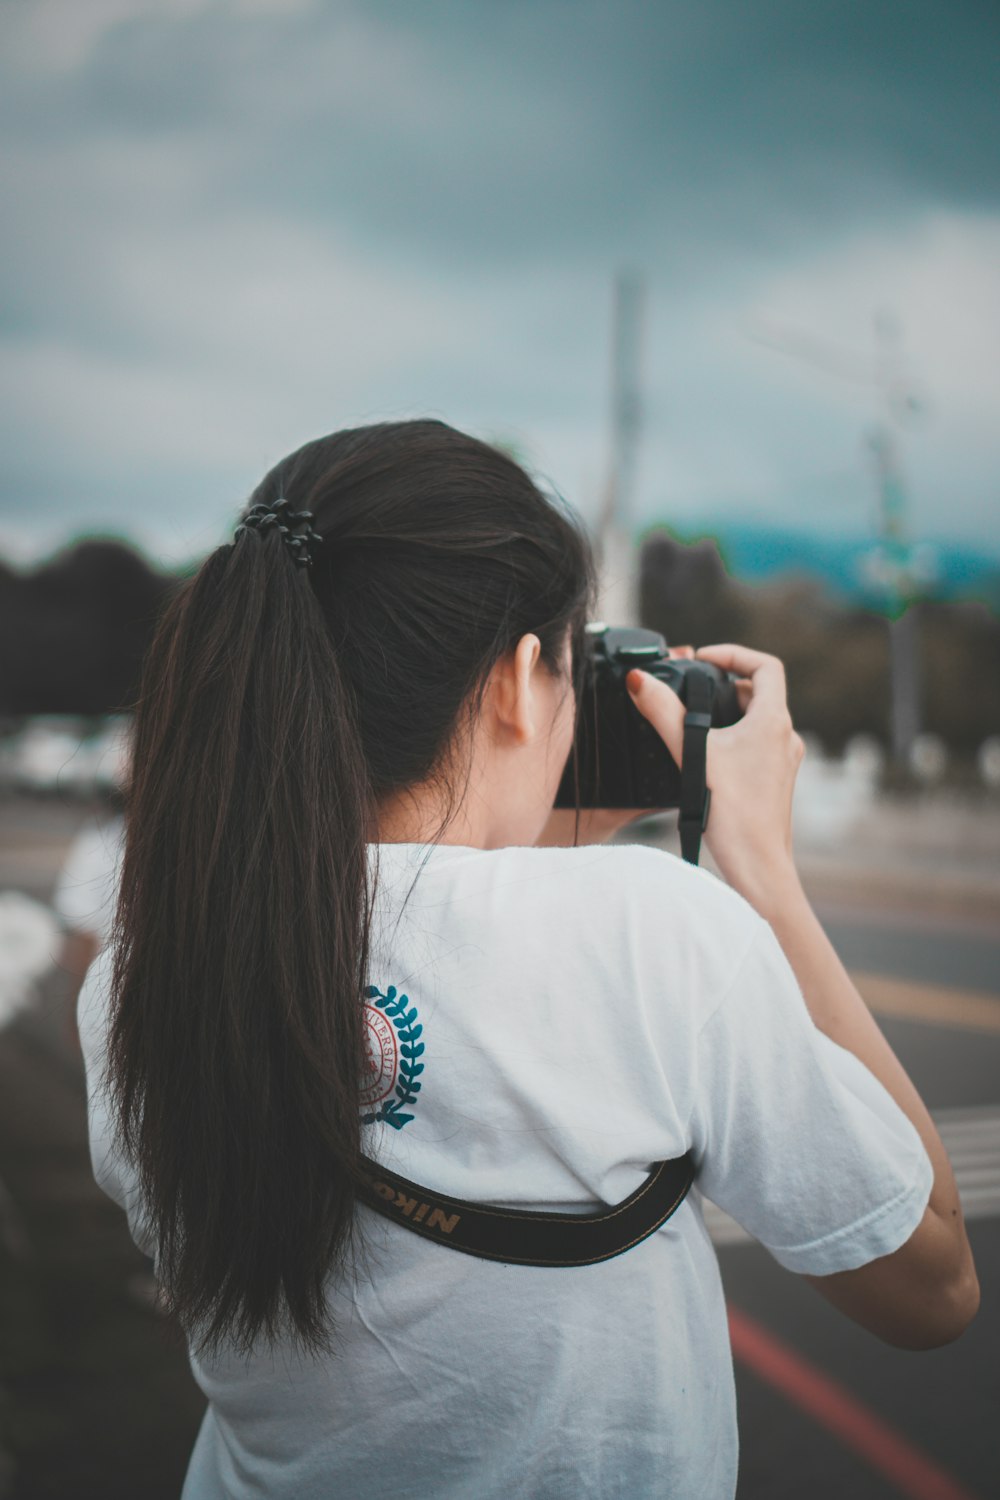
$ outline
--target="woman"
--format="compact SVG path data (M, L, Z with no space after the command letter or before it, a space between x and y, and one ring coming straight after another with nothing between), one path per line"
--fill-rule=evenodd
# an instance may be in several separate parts
M494 1263L431 1244L355 1202L360 1153L440 1192L492 1204L577 1211L626 1198L657 1161L692 1152L701 1189L842 1310L888 1341L918 1348L954 1339L975 1311L978 1290L950 1167L927 1113L819 928L796 879L788 825L801 744L788 717L780 662L731 645L699 653L743 678L744 720L709 736L710 847L727 883L648 847L600 844L629 814L581 817L582 846L552 803L574 736L575 684L593 592L592 562L580 529L506 456L437 422L411 422L343 432L304 446L263 479L233 543L214 552L165 616L148 659L138 709L115 942L90 973L81 1002L96 1176L128 1214L189 1337L193 1372L209 1401L184 1488L185 1497L493 1497L732 1496L736 1471L734 1391L718 1266L693 1194L653 1236L604 1264L554 1269ZM683 709L665 684L631 673L633 701L680 758Z

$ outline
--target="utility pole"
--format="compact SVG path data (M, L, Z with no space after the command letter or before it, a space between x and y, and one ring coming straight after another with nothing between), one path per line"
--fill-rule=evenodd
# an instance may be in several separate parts
M913 744L920 731L920 675L916 612L912 607L915 583L911 549L904 529L905 495L894 434L888 424L880 423L873 430L869 439L879 490L879 545L872 557L871 571L883 588L889 633L891 703L891 747L893 761L900 766L907 765Z
M638 565L634 537L635 526L633 511L638 449L642 418L639 367L646 294L642 277L635 271L620 271L615 279L613 313L611 379L611 446L608 476L597 528L597 546L601 576L599 616L608 622L623 625L638 625Z
M913 607L919 581L915 558L906 522L907 494L899 456L898 429L921 409L900 368L898 329L893 319L882 313L874 319L877 348L876 378L885 399L886 413L868 436L878 487L879 543L871 557L871 572L883 589L889 631L891 734L891 757L898 768L907 766L921 726L921 679L917 613Z
M934 572L924 549L913 549L906 522L907 495L899 453L898 433L922 414L923 405L902 365L899 330L893 318L884 312L875 317L876 356L874 363L854 351L838 348L792 329L761 335L757 341L835 376L879 388L886 409L867 437L878 486L877 543L864 560L865 572L882 593L889 634L891 745L893 762L905 767L920 729L921 674L917 614L912 607L920 584L931 581Z

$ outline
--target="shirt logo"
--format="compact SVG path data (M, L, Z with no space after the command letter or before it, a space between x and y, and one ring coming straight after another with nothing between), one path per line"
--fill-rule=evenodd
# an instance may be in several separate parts
M390 985L384 993L373 984L365 989L364 1017L366 1028L367 1070L361 1088L362 1124L386 1123L398 1131L415 1117L405 1109L416 1104L421 1085L418 1077L425 1070L421 1058L426 1048L420 1039L423 1027L417 1023L418 1013L406 994L398 994L395 986Z

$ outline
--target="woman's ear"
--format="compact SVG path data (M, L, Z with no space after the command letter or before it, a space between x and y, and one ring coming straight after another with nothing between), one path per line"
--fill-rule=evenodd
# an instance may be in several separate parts
M534 671L540 657L541 647L538 637L529 633L522 636L514 649L498 660L493 669L493 703L500 731L512 737L516 744L529 743L536 730L536 709L534 689Z

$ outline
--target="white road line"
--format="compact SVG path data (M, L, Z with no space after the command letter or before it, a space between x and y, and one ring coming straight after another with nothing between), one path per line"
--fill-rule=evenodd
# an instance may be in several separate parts
M939 1110L932 1113L953 1167L966 1220L1000 1217L1000 1104ZM707 1199L702 1199L705 1224L714 1243L721 1246L752 1242L752 1237L731 1217Z

